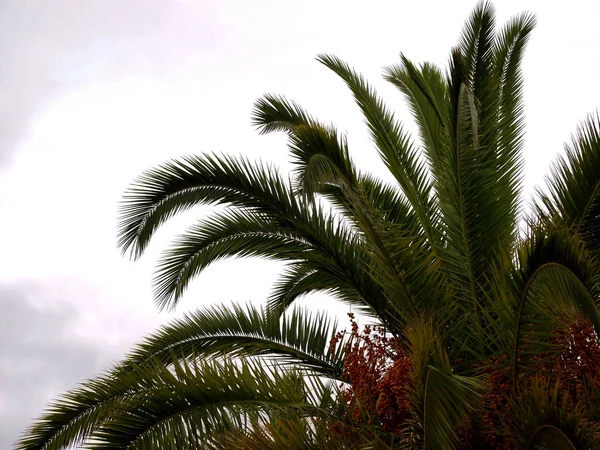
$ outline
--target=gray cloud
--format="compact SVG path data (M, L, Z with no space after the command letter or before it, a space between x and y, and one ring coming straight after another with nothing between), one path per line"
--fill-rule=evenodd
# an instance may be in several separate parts
M20 434L33 422L32 414L39 415L48 401L107 367L115 357L114 349L101 347L83 339L73 332L72 326L78 321L78 312L54 291L59 291L38 286L33 281L0 285L0 424L0 449L10 449Z

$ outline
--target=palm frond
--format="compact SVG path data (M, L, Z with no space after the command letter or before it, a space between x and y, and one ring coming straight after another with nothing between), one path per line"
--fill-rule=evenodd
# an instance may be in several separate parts
M426 63L417 68L405 55L400 54L401 63L385 68L385 79L395 85L405 96L418 126L420 136L425 155L429 161L432 177L437 177L443 169L441 164L440 159L447 151L449 135L448 129L449 125L449 114L448 107L449 97L448 86L440 69L431 63ZM435 192L435 183L432 188Z
M448 246L444 256L444 262L449 277L456 281L456 286L468 299L465 308L469 310L478 299L479 283L490 259L486 257L499 243L489 241L497 239L497 232L498 225L487 220L490 215L494 214L492 210L497 202L488 188L492 174L485 155L479 148L479 117L472 92L464 82L460 81L462 62L455 52L455 66L453 70L456 95L453 110L453 150L447 154L448 158L444 160L445 170L437 180L440 207L443 213L443 224ZM486 267L481 266L486 260Z
M495 110L497 98L496 91L498 86L494 77L493 63L494 59L494 46L496 33L495 26L495 12L493 6L488 1L480 1L477 5L464 25L458 47L463 60L464 74L463 82L468 86L473 93L474 97L478 99L479 113L482 123L489 119L495 121ZM487 147L487 143L481 143Z
M246 159L227 156L203 155L185 157L181 160L173 160L143 173L125 193L119 211L118 245L125 254L129 249L135 258L140 257L157 228L170 218L179 213L199 204L225 204L264 212L295 215L299 207L288 184L273 167L260 164L253 164Z
M357 73L344 62L337 57L326 55L320 55L317 60L337 74L344 80L353 93L356 101L364 116L374 141L384 162L397 181L420 221L426 235L432 240L436 239L432 226L431 219L435 212L430 194L431 188L426 168L420 158L417 150L393 115L361 75Z
M334 203L345 207L344 212L349 215L365 238L363 244L366 254L372 253L377 264L375 271L384 275L389 296L395 298L391 305L395 315L415 314L415 294L407 290L407 284L391 256L386 246L375 220L378 212L372 208L362 194L358 185L356 172L350 160L345 140L340 140L334 128L326 128L309 118L309 123L300 123L309 116L300 111L298 106L281 98L269 98L258 103L254 113L254 123L263 127L270 121L279 124L289 120L289 128L290 150L297 168L298 189L310 198L320 192L324 192L325 186L332 185L340 189L330 189L325 191L332 194Z
M600 249L600 182L600 118L597 114L589 116L579 127L570 145L565 148L567 156L558 158L552 168L550 176L546 179L549 192L538 191L539 201L537 207L538 214L560 222L574 231L585 244L589 248L596 254Z
M167 219L186 208L203 203L224 203L242 210L237 213L230 213L205 222L206 228L194 227L176 243L161 261L156 280L157 299L160 306L174 306L189 281L211 262L225 256L237 254L268 256L283 254L288 250L298 259L311 258L318 270L326 266L327 271L349 280L356 289L359 297L377 312L383 314L385 301L380 290L361 268L363 260L368 257L360 247L350 231L324 213L316 203L310 207L294 196L289 185L272 168L253 164L242 158L207 156L188 157L182 162L170 162L143 175L126 194L121 213L121 245L123 249L132 248L137 255L141 254L155 230ZM279 251L275 253L273 244L268 243L267 235L279 241ZM263 233L272 231L275 225L280 228L274 234ZM300 248L312 250L299 255ZM252 241L254 246L244 247Z
M325 214L317 204L294 207L295 215L267 214L250 210L230 211L212 216L187 230L161 257L155 279L155 294L160 307L175 306L190 281L209 265L223 258L233 256L254 256L292 262L303 262L330 284L340 286L347 295L341 299L355 302L356 307L372 315L385 315L386 298L380 287L365 272L364 265L370 258L353 232L329 214Z
M189 362L173 360L173 370L167 370L163 364L151 360L131 371L117 370L95 380L89 381L54 403L47 412L26 434L16 447L20 450L32 449L59 450L86 443L95 448L127 448L131 449L199 447L204 438L219 432L245 428L252 418L259 420L267 409L272 416L280 414L285 417L287 411L312 417L326 416L328 412L320 402L327 388L316 378L311 381L309 389L303 378L291 372L270 370L250 361L239 361L235 364L213 360L209 362L193 360Z
M425 300L435 299L439 285L436 252L424 235L417 217L408 202L394 186L387 185L375 177L361 173L356 189L338 197L334 204L352 212L352 222L364 238L361 242L365 253L370 257L364 261L370 275L378 284L386 289L391 306L396 306L400 315L406 318L415 314L417 305L423 306Z
M330 341L338 330L337 321L331 320L325 312L311 313L304 309L295 308L284 315L273 314L267 310L249 305L242 306L235 304L230 307L218 306L208 307L185 316L163 327L140 344L129 354L124 365L142 365L146 360L155 359L166 365L170 364L174 356L181 361L194 357L208 359L216 357L235 358L260 355L273 364L289 365L330 377L340 377L343 367L341 352L331 353L329 347Z
M520 152L522 133L520 108L519 65L523 49L534 22L531 16L524 15L514 20L498 38L494 32L494 10L486 3L479 3L465 26L460 44L453 50L447 84L449 88L449 150L437 152L435 162L440 167L434 173L445 235L448 240L447 250L443 255L448 276L457 281L456 287L467 295L475 305L473 309L479 323L481 319L477 301L491 276L490 270L500 263L500 255L514 243L516 237L522 162ZM504 122L511 127L506 136L497 135ZM508 76L516 85L513 90L504 85Z
M257 214L252 211L228 211L212 215L189 228L175 240L173 245L164 252L158 263L154 279L155 297L158 307L175 306L191 280L202 272L205 268L221 259L234 256L241 257L256 256L284 261L310 258L309 253L316 253L313 245L308 242L293 228L284 226L266 215ZM312 257L325 265L327 260L318 253ZM336 237L343 237L338 233Z
M481 381L474 378L460 376L430 366L427 374L424 397L423 438L423 449L457 449L459 444L459 431L468 414L475 410L479 396L476 389L481 386Z
M295 103L278 96L266 96L256 102L253 112L252 121L262 132L280 131L287 131L289 136L289 148L295 168L297 190L311 198L329 183L336 185L342 183L353 186L356 182L356 170L350 158L345 137L340 135L332 126L325 126L309 116L306 112Z
M551 332L566 315L573 315L590 321L596 332L600 332L600 322L599 297L600 289L597 262L576 238L563 229L543 227L530 230L530 234L519 254L519 269L514 275L515 290L513 311L517 314L509 323L514 323L514 342L512 351L513 363L513 376L515 381L520 368L526 364L527 356L536 355L549 351L547 340Z
M368 204L379 213L378 218L383 221L391 224L400 225L410 230L417 236L419 229L418 220L415 215L408 202L401 193L395 186L387 184L378 178L367 174L360 174L358 182L358 186Z
M522 150L524 138L524 107L522 95L523 87L523 77L521 67L521 63L525 48L536 22L535 16L528 13L523 13L510 20L496 36L494 54L494 66L496 82L498 86L498 98L496 102L498 117L495 134L497 141L499 159L498 170L505 174L501 179L510 185L518 175L512 165L506 165L505 161L513 161ZM511 190L514 191L517 186L513 186ZM519 195L514 195L516 201Z
M308 294L318 292L331 295L335 298L358 309L364 315L373 316L374 311L363 303L355 287L350 284L346 278L341 277L336 273L316 269L312 264L304 262L296 262L288 265L276 283L268 300L268 309L277 314L282 314L298 299Z
M265 95L264 97L256 101L252 113L252 124L256 126L261 134L281 131L288 132L292 132L295 127L302 125L318 124L318 122L313 118L299 105L295 101L290 101L281 96L273 95Z
M587 417L587 407L585 399L581 399L573 406L567 405L566 396L562 395L560 383L552 383L540 377L520 389L518 394L508 403L512 418L514 435L519 437L524 448L528 450L575 449L588 449L597 448L600 443L600 428L597 423L590 422Z
M414 421L417 425L408 430L404 439L417 440L419 448L432 449L450 449L457 448L460 429L468 413L474 410L479 400L478 392L483 382L477 378L458 375L454 372L448 352L448 345L440 331L446 318L429 316L415 320L407 326L404 331L413 364L411 396L412 397Z

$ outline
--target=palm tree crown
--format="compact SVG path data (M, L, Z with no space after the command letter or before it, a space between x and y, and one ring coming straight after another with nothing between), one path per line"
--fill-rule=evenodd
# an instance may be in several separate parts
M120 210L119 247L138 259L158 228L174 215L202 203L227 207L203 219L179 236L160 258L154 281L155 299L160 308L174 308L192 279L212 263L226 257L260 257L284 262L285 268L264 306L207 307L166 326L137 346L121 364L58 399L22 438L17 449L61 449L80 444L92 448L152 449L157 448L590 448L600 445L600 412L594 404L600 397L600 309L600 240L600 120L592 115L581 125L564 157L559 159L525 215L521 196L524 132L521 59L535 20L531 14L519 14L497 31L493 6L481 2L469 17L445 72L432 64L415 64L401 54L399 63L385 69L385 78L404 93L420 133L414 140L363 77L335 56L321 55L317 60L344 80L362 112L375 148L395 181L388 184L353 164L345 136L284 97L269 94L256 102L251 119L261 133L285 132L294 170L289 178L268 164L239 157L206 154L169 161L142 174L126 193ZM357 310L371 324L362 332L353 320L352 332L339 334L340 326L327 315L295 306L296 299L312 292L326 292Z

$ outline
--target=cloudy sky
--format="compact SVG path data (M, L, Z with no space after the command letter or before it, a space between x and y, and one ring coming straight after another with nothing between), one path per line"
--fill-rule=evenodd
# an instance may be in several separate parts
M163 228L143 259L135 264L120 255L115 246L117 202L128 183L143 170L171 157L202 151L227 151L273 161L284 169L288 169L283 136L258 136L248 122L253 101L266 92L279 93L296 100L316 115L347 131L357 164L379 172L381 165L373 160L366 132L344 84L313 59L318 53L334 53L367 75L410 127L410 119L400 94L381 80L381 67L396 62L400 50L416 61L430 60L444 66L447 55L475 1L390 1L160 0L0 0L0 425L0 449L8 448L50 399L110 365L143 336L184 311L213 302L264 300L279 267L267 262L227 261L211 268L198 278L174 314L158 313L152 301L150 279L157 254L185 223L206 210L202 208ZM535 12L539 21L525 59L527 131L526 155L526 190L543 181L543 175L580 119L600 106L599 7L594 0L561 2L503 0L496 2L500 22L525 9Z

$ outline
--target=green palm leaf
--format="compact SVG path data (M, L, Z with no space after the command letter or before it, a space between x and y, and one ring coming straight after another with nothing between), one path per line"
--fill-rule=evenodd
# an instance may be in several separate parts
M426 169L420 159L416 148L410 143L410 139L400 126L392 114L385 106L365 80L345 63L334 56L322 55L317 59L341 77L352 91L356 100L364 115L374 141L384 162L397 181L419 219L428 238L432 240L436 239L431 223L431 219L434 209L431 203L430 193L431 188Z
M573 138L571 145L566 147L566 157L559 157L553 166L550 175L547 179L549 193L538 191L539 200L538 211L542 215L561 222L567 227L571 228L588 247L596 254L600 248L600 242L599 237L600 229L600 117L590 115L579 127L577 132Z
M373 253L374 259L370 264L371 271L384 273L389 297L394 299L391 303L396 315L414 314L416 305L413 293L408 290L407 283L392 258L374 219L379 214L370 207L359 188L355 170L349 158L345 141L339 139L334 129L324 127L308 117L296 104L287 102L284 98L269 97L256 103L253 119L254 123L263 129L274 130L281 129L286 122L290 138L290 150L297 168L297 181L298 191L311 198L318 192L330 193L336 205L343 206L365 238L365 254ZM340 189L323 189L329 184Z
M481 383L475 379L455 375L438 369L434 367L428 367L424 396L423 439L423 449L454 449L459 448L459 437L458 432L461 425L469 413L473 411L478 397L476 390Z
M521 389L518 396L511 400L509 405L514 426L513 434L519 437L524 448L528 450L544 450L559 449L563 450L597 448L600 444L598 423L588 421L586 417L586 411L585 398L578 402L574 407L568 407L565 397L561 395L561 386L557 383L551 384L547 381L538 379Z
M268 300L268 306L271 311L281 314L287 310L294 302L305 295L318 292L332 295L337 299L355 308L363 314L374 317L374 311L364 304L357 291L347 279L336 273L316 269L312 264L305 262L296 262L288 265L276 283ZM378 296L384 296L381 292Z
M309 388L303 378L291 373L268 369L249 361L240 361L236 364L213 360L209 362L185 362L173 360L173 371L167 370L164 365L151 360L128 372L118 370L86 383L65 395L61 401L51 406L46 414L30 430L17 446L18 450L33 449L63 449L89 442L92 448L126 448L133 449L197 447L208 435L237 428L243 430L252 417L258 419L266 408L271 414L284 416L289 411L313 417L328 415L322 400L331 394L317 378L312 380Z
M521 366L526 365L527 357L544 353L549 350L547 340L551 333L565 316L573 315L590 321L597 333L600 333L600 317L599 302L600 286L598 282L599 269L596 262L578 241L576 236L570 236L566 230L545 227L531 229L529 237L519 255L520 271L514 274L515 292L515 303L513 310L516 314L516 319L512 318L515 332L513 351L513 376L515 380Z
M385 68L385 76L386 80L397 86L407 99L414 117L417 123L423 149L431 168L431 173L434 178L439 177L443 168L439 159L446 153L449 136L448 86L441 70L428 62L417 68L406 56L400 54L401 64ZM437 187L434 182L433 189Z
M262 132L287 131L289 135L289 147L292 160L295 166L297 192L302 192L310 198L316 193L321 191L325 184L330 183L335 184L344 183L350 186L355 185L357 174L349 155L347 144L345 138L339 135L333 127L322 125L312 118L295 103L287 101L284 97L266 96L255 103L252 119L253 124Z
M142 174L126 192L120 210L118 244L124 252L131 250L133 257L140 257L156 229L174 215L199 204L223 204L256 210L261 212L279 214L284 216L297 214L300 208L288 184L272 167L259 164L255 165L243 158L237 158L226 156L205 155L184 157L182 161L173 160Z
M337 322L332 320L324 313L312 314L305 310L296 308L281 316L250 305L242 306L235 304L229 308L213 306L187 315L183 318L163 327L136 347L126 360L126 366L143 364L147 360L154 359L165 365L171 364L174 355L180 360L187 360L193 357L209 359L216 357L234 358L248 356L267 356L272 360L272 364L286 364L331 377L341 377L343 361L339 348L334 354L329 351L329 343L338 329Z

